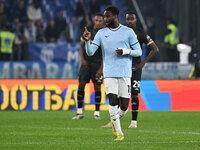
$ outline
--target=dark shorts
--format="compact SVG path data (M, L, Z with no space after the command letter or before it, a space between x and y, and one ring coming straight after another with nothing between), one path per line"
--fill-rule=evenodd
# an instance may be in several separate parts
M131 94L132 96L136 94L140 93L140 84L142 72L142 69L138 69L138 70L132 72L131 85Z
M88 63L88 69L85 69L82 64L79 72L79 82L82 83L88 83L90 82L90 78L91 79L93 83L102 84L102 77L100 78L96 78L96 74L101 65L101 62L97 62L99 63Z

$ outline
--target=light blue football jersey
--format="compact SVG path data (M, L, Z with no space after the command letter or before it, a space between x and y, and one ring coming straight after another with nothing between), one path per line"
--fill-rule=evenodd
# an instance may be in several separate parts
M132 29L126 26L122 25L118 26L120 27L114 29L110 28L107 27L99 30L94 38L95 39L91 42L86 42L86 52L89 56L93 55L99 46L101 46L103 58L103 74L104 78L121 77L131 77L132 73L132 56L141 56L142 52L141 48L138 42L136 35ZM115 52L117 48L122 48L131 50L130 55L119 55Z

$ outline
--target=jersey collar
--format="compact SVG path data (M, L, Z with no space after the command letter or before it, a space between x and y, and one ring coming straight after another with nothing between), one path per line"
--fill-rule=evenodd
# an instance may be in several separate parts
M116 28L109 28L110 30L115 31L116 31L120 28L121 28L122 25L120 23L119 26Z

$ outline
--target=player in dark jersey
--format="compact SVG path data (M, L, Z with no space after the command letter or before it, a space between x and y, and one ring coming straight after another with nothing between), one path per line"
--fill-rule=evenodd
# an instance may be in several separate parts
M132 102L132 120L130 126L129 124L129 128L137 128L137 124L138 108L139 104L138 95L140 92L140 84L142 72L142 69L147 62L158 52L158 49L156 45L149 35L146 34L143 30L143 29L136 27L137 20L136 15L132 12L130 12L126 14L126 22L127 26L133 29L136 34L141 47L142 49L142 44L146 44L151 50L149 54L145 59L144 61L141 61L141 57L133 57L132 62L132 69L131 88L132 94L131 92ZM109 123L103 126L102 127L106 128L111 127L111 122L109 122Z
M141 57L133 57L132 64L132 72L131 85L132 95L131 93L132 101L132 120L130 126L129 124L129 128L137 128L137 122L138 110L139 102L138 97L138 93L140 93L140 84L142 72L142 69L147 62L158 52L158 48L154 42L149 35L146 34L143 29L136 27L137 20L136 15L132 12L130 12L126 14L126 23L128 27L132 28L135 32L137 36L139 42L142 48L143 43L144 44L145 44L150 48L150 52L143 62L142 60L141 62Z
M85 43L83 38L81 38L80 49L81 63L82 61L81 67L79 73L79 78L78 97L78 103L77 114L71 119L81 119L84 117L83 114L83 102L85 91L84 93L86 83L89 83L90 79L91 79L94 84L95 94L95 106L94 118L96 119L100 119L100 114L99 109L100 111L101 94L102 74L103 68L102 59L102 55L101 48L99 48L93 56L89 56L86 54L85 47ZM94 17L94 25L89 27L88 28L88 29L91 33L91 38L92 40L99 29L103 28L103 23L104 23L103 19L103 15L99 13L96 13Z

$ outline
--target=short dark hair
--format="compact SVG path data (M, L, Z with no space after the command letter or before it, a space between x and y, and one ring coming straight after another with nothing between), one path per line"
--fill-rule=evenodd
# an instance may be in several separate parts
M93 15L95 16L99 16L103 17L103 14L99 12L98 12Z
M136 13L132 11L127 11L129 12L125 13L131 15L132 14L136 15Z
M105 10L105 11L109 11L113 14L118 16L119 14L119 9L115 6L108 6Z

